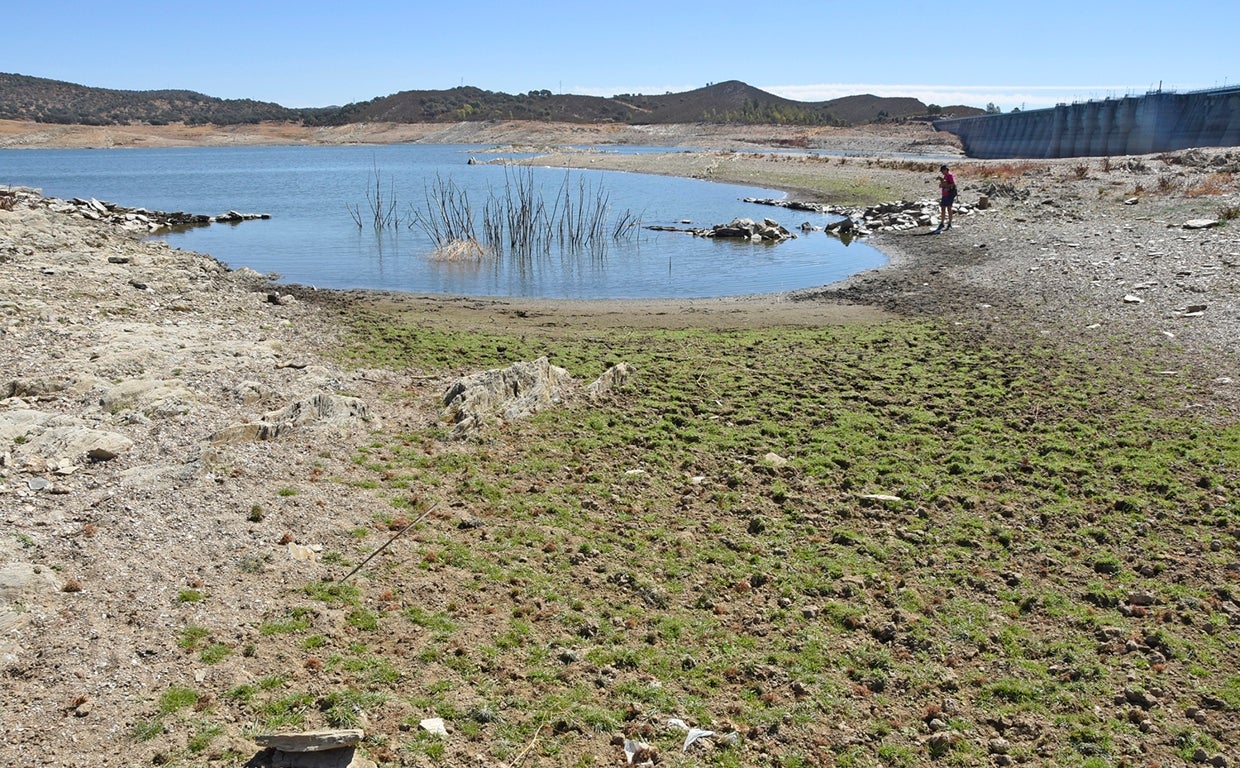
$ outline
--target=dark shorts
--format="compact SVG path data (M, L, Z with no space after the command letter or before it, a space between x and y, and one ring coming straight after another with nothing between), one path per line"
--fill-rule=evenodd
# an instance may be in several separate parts
M953 205L956 198L956 194L950 194L952 195L943 196L940 203L941 207L949 208Z

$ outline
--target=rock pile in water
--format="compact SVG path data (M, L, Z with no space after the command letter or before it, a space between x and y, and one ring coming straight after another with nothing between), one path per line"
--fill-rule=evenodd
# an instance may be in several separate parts
M242 221L272 218L269 213L244 213L232 210L216 216L178 212L168 212L128 207L92 198L88 199L74 198L68 200L52 197L41 197L33 190L21 188L0 189L0 208L10 201L15 201L19 196L34 199L54 212L79 216L85 219L113 224L127 230L142 232L154 232L169 229L208 225L212 223L238 223Z
M894 232L930 226L938 221L939 203L932 200L887 202L867 207L852 207L760 198L745 198L743 202L842 216L843 220L831 223L823 227L816 227L806 222L799 227L803 231L824 230L830 234L856 236L862 236L882 232ZM953 207L954 216L971 215L979 206L958 201Z

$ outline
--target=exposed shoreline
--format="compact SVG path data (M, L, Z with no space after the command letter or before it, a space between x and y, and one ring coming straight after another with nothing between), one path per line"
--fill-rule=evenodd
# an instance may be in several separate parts
M414 295L270 285L261 275L47 207L36 195L22 192L0 218L0 520L14 535L0 538L0 667L7 684L0 692L0 762L131 767L187 754L189 720L144 742L133 737L172 684L197 689L206 712L241 686L256 684L285 645L264 649L259 623L284 619L297 586L338 575L314 551L357 552L350 530L367 530L390 501L367 485L354 459L379 428L394 434L437 421L449 374L398 368L351 369L330 355L355 312L406 313L411 328L548 337L582 335L601 328L807 326L912 318L941 325L946 332L1020 345L1029 338L1102 359L1117 355L1178 384L1183 414L1232 425L1240 413L1240 243L1235 220L1199 230L1182 226L1240 204L1240 188L1223 170L1240 163L1238 153L1219 150L1160 157L1013 164L957 162L966 199L989 194L992 208L960 219L952 232L933 237L923 228L873 237L891 263L835 284L781 294L714 299L581 301ZM722 154L681 152L632 158L605 152L565 156L597 168L683 173L714 166L711 177L726 181L762 177L825 200L863 186L899 197L929 197L933 174L909 165L882 163L882 152L830 163L800 163L757 150ZM227 721L201 762L236 764L256 754L246 722ZM180 643L190 626L206 626L235 654L210 665ZM290 406L316 415L280 440L245 440ZM1187 690L1168 692L1158 728L1187 725ZM332 669L303 667L301 658L279 664L316 685L339 685ZM1221 748L1234 750L1240 736L1219 712ZM344 608L323 604L321 622L344 626ZM412 711L384 711L384 724L426 716ZM442 589L430 573L420 590ZM1052 745L1066 739L1047 723ZM259 644L257 660L241 650Z

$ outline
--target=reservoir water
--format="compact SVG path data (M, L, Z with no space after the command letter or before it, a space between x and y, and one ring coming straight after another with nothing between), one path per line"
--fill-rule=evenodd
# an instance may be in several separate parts
M742 202L744 197L777 198L782 195L767 189L667 177L603 171L511 167L484 162L498 156L484 147L429 145L383 145L0 151L0 183L38 188L47 196L93 198L131 207L215 215L230 211L272 214L269 220L205 226L159 236L175 247L208 253L231 267L278 274L282 282L329 288L364 288L416 293L554 298L660 298L709 297L786 291L831 283L886 262L883 254L859 241L846 245L822 232L799 232L803 221L820 227L836 217ZM549 248L476 260L436 258L434 241L416 219L428 220L449 191L460 209L463 197L477 221L488 203L508 198L529 179L537 203L562 215L564 196L606 222L597 229L607 234L590 246ZM649 231L648 226L708 227L738 218L772 218L799 236L775 245L695 237L686 233ZM397 223L374 227L373 200L379 195ZM615 224L627 220L642 224L613 239Z

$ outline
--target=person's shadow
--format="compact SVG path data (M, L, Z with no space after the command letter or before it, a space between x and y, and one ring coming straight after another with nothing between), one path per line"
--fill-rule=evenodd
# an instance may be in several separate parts
M244 764L242 768L361 768L373 766L376 764L363 758L356 761L356 748L352 745L314 752L286 752L270 747L262 750Z

